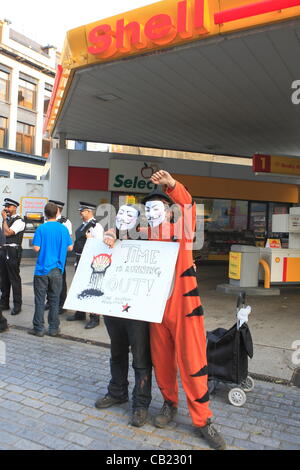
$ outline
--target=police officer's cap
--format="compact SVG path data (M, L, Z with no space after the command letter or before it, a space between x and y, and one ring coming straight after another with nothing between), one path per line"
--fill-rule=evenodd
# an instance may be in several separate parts
M85 202L79 202L79 208L78 210L80 211L87 210L85 209L90 210L92 211L97 209L95 208L98 207L94 204L89 203Z
M64 205L65 205L65 203L60 201L55 200L51 200L51 199L47 202L52 203L53 203L57 205L57 207L63 209Z
M14 200L9 198L5 198L4 201L3 207L4 206L13 206L18 207L19 205L19 203L18 202Z

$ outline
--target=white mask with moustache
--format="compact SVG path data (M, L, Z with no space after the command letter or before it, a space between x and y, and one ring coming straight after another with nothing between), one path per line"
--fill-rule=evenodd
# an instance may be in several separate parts
M153 200L154 201L147 201L145 205L145 214L147 218L150 227L156 227L158 226L166 220L166 209L165 205L162 201L158 200L157 201Z
M116 218L116 226L118 230L129 230L135 227L137 223L137 221L139 214L137 209L131 206L127 205L122 205L119 209Z

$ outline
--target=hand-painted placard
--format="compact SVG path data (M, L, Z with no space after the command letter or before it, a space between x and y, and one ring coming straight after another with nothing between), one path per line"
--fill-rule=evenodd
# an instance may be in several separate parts
M111 250L108 246L96 239L88 239L83 252L64 306L65 309L69 309L124 318L133 319L157 323L161 323L166 303L172 289L172 285L178 253L179 243L173 242L143 241L125 240L116 242L115 247Z

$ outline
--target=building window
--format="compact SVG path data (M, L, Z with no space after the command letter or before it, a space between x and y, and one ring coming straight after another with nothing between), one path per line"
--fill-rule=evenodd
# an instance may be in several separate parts
M52 91L52 86L48 84L45 84L44 99L44 115L48 114L47 113L48 107L50 102Z
M18 105L27 109L34 110L36 109L36 84L33 83L24 79L20 78L19 80L18 97Z
M35 130L34 126L28 125L24 123L18 122L17 123L17 134L16 151L24 153L34 154L34 130Z
M10 177L10 173L9 171L1 170L0 171L0 178L8 178Z
M35 175L20 173L14 173L14 178L17 179L32 179L36 180L37 178L37 176Z
M6 148L7 146L7 118L1 117L0 115L0 148Z
M9 101L9 80L10 76L9 72L7 72L3 70L0 67L0 100L5 101Z
M42 156L47 158L49 156L50 152L50 139L43 139L42 144Z

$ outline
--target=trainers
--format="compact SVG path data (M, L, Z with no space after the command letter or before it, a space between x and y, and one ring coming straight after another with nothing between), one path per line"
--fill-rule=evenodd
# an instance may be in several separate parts
M206 440L209 445L214 449L217 450L225 450L226 448L226 444L222 436L221 435L212 424L210 419L208 419L206 425L202 427L197 427L196 433L200 435L199 436Z
M48 331L47 335L53 337L55 337L59 335L61 331L60 330L59 328L58 330L54 331Z
M137 427L141 427L146 423L148 415L148 409L146 408L138 408L134 410L133 411L133 412L130 424L133 426Z
M177 413L177 407L176 407L170 402L165 401L159 413L154 419L154 425L159 428L164 428L169 422L173 420Z
M124 399L119 399L115 398L108 394L103 397L98 399L95 404L95 407L100 409L105 408L107 408L116 404L119 404L124 403L128 401L128 398Z
M39 337L43 337L45 333L43 332L45 331L39 331L35 329L29 329L27 333L31 335L37 336Z

